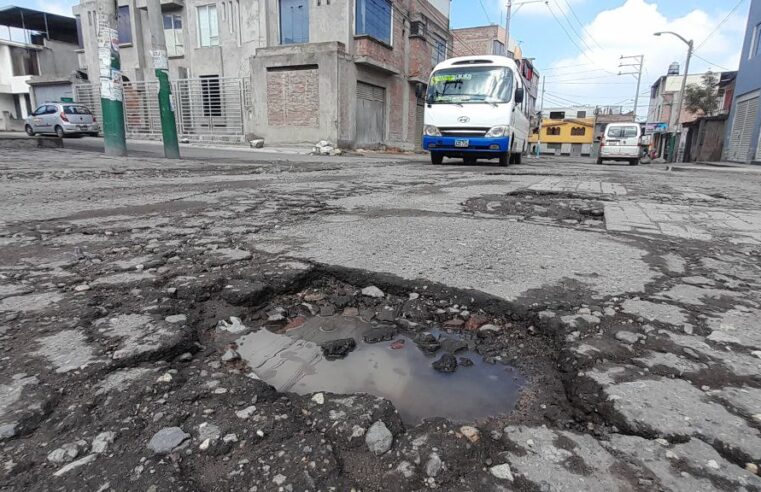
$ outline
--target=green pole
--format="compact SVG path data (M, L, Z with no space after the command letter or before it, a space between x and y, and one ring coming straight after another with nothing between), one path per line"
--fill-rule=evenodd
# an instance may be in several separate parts
M163 15L161 9L160 0L147 0L148 17L151 35L151 51L155 73L159 85L158 96L159 109L162 131L162 136L165 158L179 159L180 155L175 116L168 74L168 59L165 40L163 22Z
M100 74L99 78L101 106L103 118L103 129L105 154L116 156L127 156L127 151L124 119L122 75L119 52L118 32L116 28L117 22L117 16L116 2L112 0L98 0L97 5L98 41L98 51Z

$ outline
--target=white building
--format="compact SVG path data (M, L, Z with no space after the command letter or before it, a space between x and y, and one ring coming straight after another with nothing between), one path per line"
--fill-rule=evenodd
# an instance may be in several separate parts
M39 95L47 100L51 97L60 98L71 85L69 80L77 66L77 37L76 22L74 18L57 15L20 7L9 6L0 8L0 130L23 130L23 120L33 109L37 103L35 94L30 85L36 80L40 82ZM52 84L58 88L54 93L49 90Z

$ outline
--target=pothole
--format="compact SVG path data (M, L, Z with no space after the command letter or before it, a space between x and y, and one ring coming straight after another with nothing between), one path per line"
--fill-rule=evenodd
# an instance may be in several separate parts
M221 323L215 334L215 341L220 351L232 349L239 355L250 377L263 380L279 391L306 395L319 392L343 394L368 393L391 401L407 425L416 425L427 419L439 417L458 423L481 422L491 419L516 423L565 419L567 402L555 368L554 351L547 340L536 333L535 329L506 311L484 310L475 305L458 304L456 300L414 292L389 294L376 289L366 290L330 277L322 277L300 292L278 296L262 308L239 312L243 320Z
M511 216L529 220L545 222L549 220L568 225L582 225L595 228L602 228L605 224L603 203L598 199L575 193L554 193L523 190L501 195L489 195L470 199L465 204L466 211L503 216Z

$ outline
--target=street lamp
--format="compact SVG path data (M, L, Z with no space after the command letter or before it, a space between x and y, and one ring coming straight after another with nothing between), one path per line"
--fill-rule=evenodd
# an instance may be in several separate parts
M682 36L672 31L666 31L662 32L657 32L653 34L656 36L660 36L664 34L669 34L676 37L686 44L687 44L688 48L685 66L685 71L681 86L681 91L676 113L676 125L681 131L680 119L685 95L686 85L690 62L694 48L694 44L693 40L688 40Z

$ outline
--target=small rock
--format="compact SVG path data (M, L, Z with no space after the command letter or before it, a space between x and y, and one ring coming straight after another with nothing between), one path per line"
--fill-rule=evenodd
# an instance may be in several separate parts
M421 351L428 353L434 353L440 349L441 345L437 339L430 333L425 332L417 335L414 341Z
M446 353L441 356L437 361L433 362L432 367L436 370L440 372L447 373L452 373L456 371L457 365L457 360L452 354Z
M319 405L323 405L325 401L325 398L323 393L317 393L312 396L311 401Z
M187 320L187 316L184 314L178 314L176 315L171 315L166 317L165 320L166 322L174 324L181 323L185 323Z
M284 484L287 479L287 477L286 477L281 474L277 474L272 480L275 485L280 486Z
M461 434L467 438L471 443L475 443L479 442L480 438L480 434L478 429L474 427L470 426L462 426L459 430Z
M376 298L383 298L385 295L383 291L378 288L374 286L370 286L363 288L361 292L364 296Z
M74 291L78 292L82 292L87 291L91 289L90 285L86 284L81 284L74 287Z
M755 475L758 475L759 470L757 465L753 463L746 463L745 469L749 472Z
M714 460L710 460L707 462L707 466L712 469L716 470L720 469L720 467L718 463Z
M427 475L434 478L438 475L442 468L443 464L440 458L437 453L431 453L425 467Z
M483 324L479 329L480 332L499 332L502 328L498 326L493 324Z
M91 449L92 453L101 454L106 452L110 444L114 442L116 436L116 432L110 431L100 432L92 441Z
M247 419L253 415L256 411L256 406L252 405L240 410L236 411L235 413L237 417L243 419Z
M78 460L68 464L56 471L53 475L57 477L61 476L68 472L72 470L88 464L93 461L97 458L97 454L91 454Z
M457 328L462 327L465 323L465 321L459 318L455 318L449 320L444 323L444 326L450 328Z
M474 365L474 362L470 359L466 357L459 357L458 362L459 366L466 367L470 367Z
M48 453L47 460L52 463L57 464L67 463L73 461L79 454L79 447L74 443L68 443Z
M0 440L10 439L16 436L17 430L17 424L15 423L6 424L0 425Z
M616 340L628 344L634 344L638 342L641 336L640 334L635 333L623 330L616 332L615 336Z
M227 349L225 353L223 354L221 358L222 362L227 363L235 361L242 359L241 358L240 354L236 351L232 349Z
M240 333L246 330L247 328L242 322L240 318L236 317L230 317L230 321L220 320L217 326L217 330L218 329L230 332L235 334Z
M178 427L167 427L160 430L152 437L147 446L151 450L156 454L167 454L180 445L191 436Z
M355 317L359 316L359 311L357 308L353 307L348 307L343 310L342 316L347 317Z
M335 306L331 305L332 304L329 304L321 306L319 314L324 317L330 317L335 315L336 311Z
M415 300L419 298L420 296L420 294L415 292L409 294L409 300Z
M356 341L352 338L347 338L343 339L333 340L323 343L321 347L323 355L327 360L336 360L345 358L348 354L356 348Z
M168 383L172 381L173 377L171 373L167 372L161 376L157 378L156 382L159 383Z
M468 344L464 341L451 338L442 338L439 340L442 350L450 354L454 354L468 348Z
M264 147L264 143L265 143L264 139L258 138L260 139L254 139L250 141L249 142L251 148L254 148L259 149Z
M513 483L514 479L511 469L509 464L505 464L495 465L490 468L490 473L495 477L502 480L507 480Z
M389 451L393 443L393 436L383 421L378 420L370 427L365 435L365 442L371 452L377 456L379 456Z
M363 338L366 343L378 343L384 341L389 341L393 339L397 332L397 328L392 325L381 325L369 329L364 335Z

